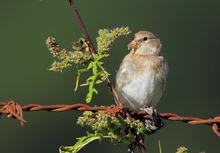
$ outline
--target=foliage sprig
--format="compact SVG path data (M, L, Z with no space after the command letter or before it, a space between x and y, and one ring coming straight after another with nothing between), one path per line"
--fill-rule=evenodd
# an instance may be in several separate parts
M147 124L140 120L132 118L124 117L119 114L116 116L109 115L106 111L99 111L95 113L90 111L85 111L82 116L78 118L77 123L83 127L88 127L95 133L103 136L107 136L113 140L117 140L118 142L122 142L128 144L130 144L136 141L137 137L139 137L146 134L150 134L152 132L151 131Z
M75 153L81 149L82 147L95 140L101 140L104 138L112 139L110 140L124 143L129 145L134 143L141 137L142 137L147 134L151 134L152 132L150 129L148 124L143 121L137 119L126 117L126 118L123 116L119 114L117 116L113 116L109 114L104 111L93 112L91 111L85 111L82 116L78 118L77 122L80 126L89 128L95 134L88 133L87 131L87 136L82 136L84 137L79 138L76 144L72 146L63 147L60 151L62 153ZM68 152L64 152L67 151L68 149Z
M75 91L78 89L80 80L80 77L82 73L91 73L91 75L86 79L85 83L81 84L80 86L88 86L88 92L85 101L88 103L92 101L93 95L98 93L97 89L95 87L96 84L99 84L106 80L109 75L109 74L103 67L103 60L110 55L109 54L108 50L109 51L114 41L119 37L129 35L130 31L128 27L118 27L111 30L107 29L103 29L99 30L98 35L96 39L97 45L97 52L92 52L89 47L89 42L83 38L81 38L77 41L73 43L72 47L72 51L67 51L67 49L61 49L56 40L54 37L48 37L47 41L46 42L48 48L55 59L51 66L50 70L62 72L64 70L74 65L80 65L80 68L77 69L77 75L76 80Z

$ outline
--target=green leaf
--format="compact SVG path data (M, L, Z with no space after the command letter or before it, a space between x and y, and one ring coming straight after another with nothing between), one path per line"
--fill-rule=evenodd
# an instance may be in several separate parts
M59 152L62 153L76 153L82 149L83 147L87 145L91 142L95 140L102 139L102 135L100 134L89 134L86 136L84 136L76 139L79 140L72 146L64 146L60 147L60 148Z
M87 68L77 70L77 74L76 83L74 91L76 91L78 89L79 81L81 74L82 73L89 71L92 67L93 65L90 63Z
M96 84L99 84L103 82L102 80L98 80L97 79Z

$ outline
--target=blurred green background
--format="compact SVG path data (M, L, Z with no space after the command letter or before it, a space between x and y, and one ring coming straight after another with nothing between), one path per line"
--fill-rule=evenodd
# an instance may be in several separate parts
M172 112L187 116L194 116L207 118L219 115L220 104L219 100L220 74L220 48L220 1L216 0L211 1L203 0L159 0L155 1L145 0L78 0L77 3L82 17L85 21L92 38L94 41L99 28L112 28L118 26L128 25L132 31L146 30L154 32L161 40L163 44L162 52L166 56L170 68L167 89L157 108L161 112ZM75 77L75 72L74 68L63 73L56 73L48 70L53 59L46 48L45 41L48 36L54 36L59 40L61 47L71 48L71 42L76 40L82 35L71 13L67 0L0 0L0 101L14 100L22 104L33 103L38 103L43 105L65 103L83 102L86 93L85 88L81 88L77 94L73 92ZM74 124L79 112L70 111L62 113L40 112L25 113L25 118L28 122L24 127L20 126L16 120L1 118L0 123L0 153L56 153L60 145L70 145L74 143L74 139L85 134L85 130ZM198 153L204 151L208 153L216 153L220 151L220 139L212 133L210 127L204 125L194 126L188 126L182 123L172 122L166 122L165 127L153 135L146 138L147 149L149 153L158 153L158 140L161 141L163 153L174 153L176 148L181 145L188 147L191 153ZM128 52L126 46L133 37L131 33L128 37L118 40L112 48L111 55L106 62L107 70L112 74L111 79L113 80L122 59ZM127 146L120 144L114 144L104 141L103 143L95 142L80 152L103 152L108 153L113 152L118 153L127 151ZM93 104L102 105L112 104L113 100L105 85L101 85L99 95L95 97Z

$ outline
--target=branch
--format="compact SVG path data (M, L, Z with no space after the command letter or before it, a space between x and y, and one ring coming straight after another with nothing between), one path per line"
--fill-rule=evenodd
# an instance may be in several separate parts
M138 143L138 147L141 153L147 153L144 143L144 137L140 139Z
M0 115L5 115L8 117L12 117L19 120L20 121L22 125L26 122L23 117L23 111L38 111L45 110L43 111L62 112L71 110L88 111L96 111L103 110L107 112L109 114L113 116L116 116L116 114L121 113L131 113L128 115L134 116L138 116L138 118L140 118L149 119L149 115L142 111L136 112L129 112L126 110L122 109L122 107L113 105L111 106L91 106L84 104L80 103L70 104L47 105L31 104L24 105L22 106L14 101L10 101L6 103L4 102L0 102L0 106L2 106L0 109ZM183 122L189 125L205 124L211 126L214 133L219 137L220 137L220 116L217 116L213 118L205 119L193 117L186 117L180 116L176 114L170 113L160 113L160 118L166 120Z
M91 52L96 52L96 48L94 46L89 34L83 21L81 17L77 8L75 0L69 0L69 1L72 11L73 16L75 17L85 38L89 43L88 44ZM107 84L115 100L116 105L120 105L119 102L118 97L111 82L109 78L107 78ZM103 69L104 71L104 68Z
M79 12L76 6L75 0L69 0L73 15L76 19L84 36L85 38L89 43L90 44L88 44L91 51L91 52L95 52L96 50L91 39L84 23L80 16Z

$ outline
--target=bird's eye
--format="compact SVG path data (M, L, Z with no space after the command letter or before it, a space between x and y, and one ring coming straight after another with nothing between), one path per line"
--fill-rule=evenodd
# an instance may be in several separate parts
M143 38L144 42L145 41L149 39L146 37Z

